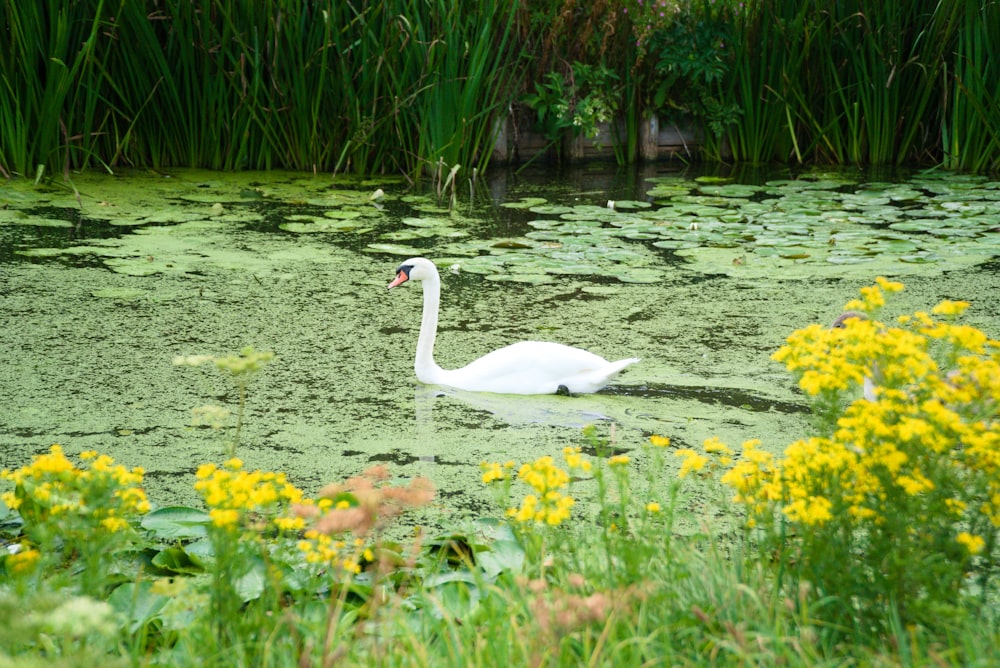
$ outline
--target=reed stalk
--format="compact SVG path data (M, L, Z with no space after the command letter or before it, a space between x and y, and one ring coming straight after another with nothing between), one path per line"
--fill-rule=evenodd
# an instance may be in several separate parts
M1000 64L996 60L996 37L1000 32L1000 4L995 2L983 3L973 0L965 0L961 5L962 19L958 30L956 55L949 87L950 96L945 102L945 119L942 126L943 165L951 169L978 171L994 171L1000 168L1000 104L996 92L1000 87Z
M802 11L793 8L793 13L775 22L775 12L790 8L787 4L763 2L749 5L741 12L735 13L734 51L735 59L724 97L736 102L740 110L739 116L727 134L733 157L738 162L760 163L775 160L787 160L794 154L799 163L803 158L797 149L796 128L790 118L792 109L800 98L788 73L798 71L803 50L798 48L805 33L801 31L803 20Z
M5 175L33 173L38 165L66 170L101 163L207 167L215 169L347 169L358 172L399 171L414 174L439 159L483 170L489 161L492 120L504 111L515 94L521 54L512 48L517 5L491 0L460 4L434 0L392 0L382 3L304 3L292 0L128 2L124 0L86 0L74 3L45 0L31 3L3 3L0 15L9 40L0 50L0 169Z
M552 64L551 44L537 38L539 16L556 25L585 26L586 49L560 37L556 42L600 58L624 84L625 144L614 153L621 163L636 156L639 104L662 84L636 69L637 47L619 10L607 4L555 3L558 15L499 0L404 0L327 2L292 0L131 1L127 0L0 2L0 175L52 173L96 166L191 166L230 170L286 168L364 173L403 172L417 178L439 162L482 172L490 162L494 128L526 86L522 75L528 60ZM829 3L816 0L719 0L713 5L688 4L688 11L720 12L734 21L720 50L736 54L724 78L704 88L704 99L688 101L700 110L740 109L738 119L724 113L718 123L737 161L810 161L868 164L940 163L951 168L984 171L1000 169L1000 109L996 94L1000 84L994 45L1000 38L998 1L961 0ZM718 141L705 150L721 158Z

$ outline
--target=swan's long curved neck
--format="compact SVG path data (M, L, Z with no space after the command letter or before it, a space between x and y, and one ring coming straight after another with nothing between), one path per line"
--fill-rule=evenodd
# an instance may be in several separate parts
M440 298L440 281L437 275L422 281L423 295L423 309L414 366L418 379L426 383L435 383L441 369L434 360L433 353L437 330Z

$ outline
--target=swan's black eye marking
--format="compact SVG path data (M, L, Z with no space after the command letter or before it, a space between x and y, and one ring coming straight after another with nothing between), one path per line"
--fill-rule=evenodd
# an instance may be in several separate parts
M414 265L401 265L396 270L396 275L392 282L387 287L391 289L400 285L408 281Z

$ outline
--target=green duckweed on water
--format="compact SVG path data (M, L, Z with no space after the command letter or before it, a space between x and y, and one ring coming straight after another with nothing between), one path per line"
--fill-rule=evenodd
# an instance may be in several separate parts
M190 171L122 175L73 174L72 185L7 182L0 186L0 345L8 358L0 373L0 468L16 468L57 442L70 453L98 449L127 466L144 466L149 497L162 505L195 502L191 483L198 464L219 459L225 434L208 426L192 426L192 409L212 403L236 410L236 387L212 369L173 366L175 356L231 354L249 345L277 356L250 385L239 453L251 468L286 471L295 484L310 491L383 461L400 477L428 475L440 489L438 502L419 522L497 512L478 482L480 461L527 460L581 443L580 426L592 422L622 450L634 450L654 432L691 446L714 434L730 444L757 437L776 451L806 432L809 420L789 378L770 356L790 332L811 322L831 322L844 304L877 275L900 278L908 288L892 305L901 312L926 309L945 298L971 300L968 321L994 336L1000 331L996 256L1000 254L1000 184L976 177L918 173L892 182L867 180L856 174L819 172L743 183L663 173L624 176L590 169L559 179L501 175L476 185L475 203L461 196L455 209L401 182L281 173L222 174ZM578 397L515 397L462 393L419 386L411 369L421 309L419 289L386 291L398 261L417 254L433 258L443 270L442 313L436 355L443 367L455 367L520 338L552 340L589 349L611 359L635 355L643 359L600 394Z

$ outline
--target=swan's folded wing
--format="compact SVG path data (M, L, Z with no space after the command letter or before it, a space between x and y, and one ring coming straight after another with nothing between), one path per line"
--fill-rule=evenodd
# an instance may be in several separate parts
M595 392L605 386L613 376L639 359L632 358L611 362L585 350L549 342L524 341L492 352L459 369L445 372L445 384L467 390L517 394L552 394L565 387L572 393L586 393Z

